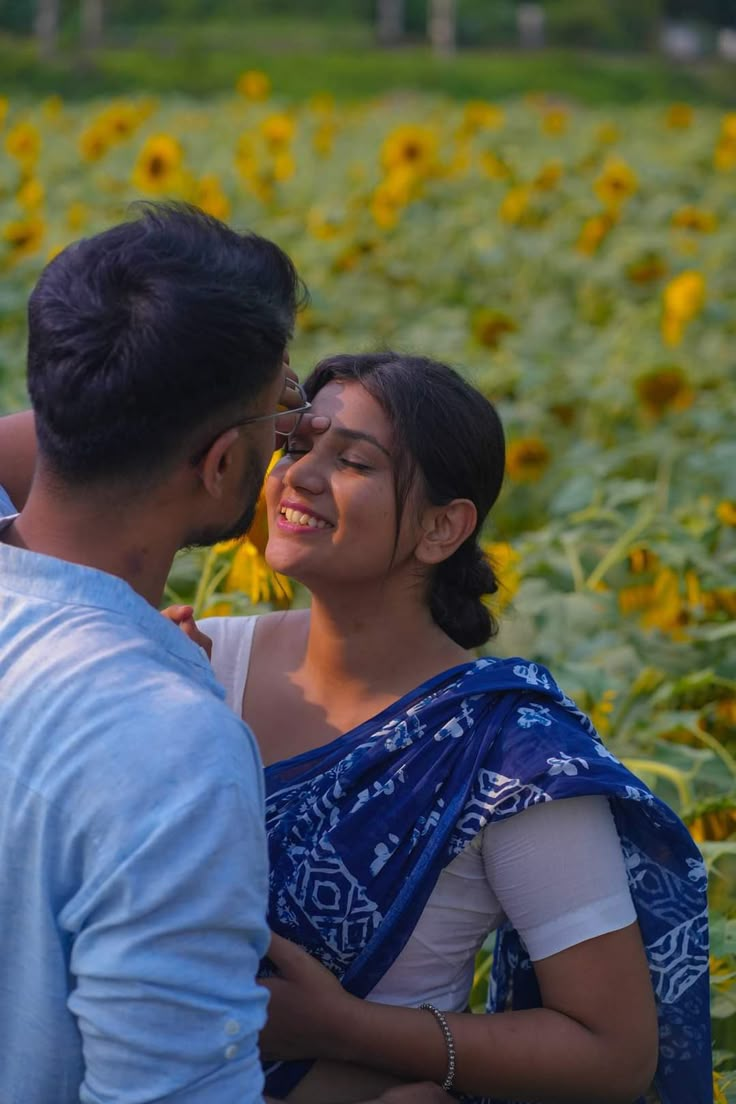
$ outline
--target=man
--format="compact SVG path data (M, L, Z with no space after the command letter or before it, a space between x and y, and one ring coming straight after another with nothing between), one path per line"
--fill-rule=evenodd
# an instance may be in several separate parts
M23 510L0 520L0 1098L3 1104L145 1104L246 1104L263 1099L257 1038L265 1020L266 994L254 978L270 937L266 926L267 872L260 760L249 731L226 707L203 652L157 611L173 556L178 548L237 536L248 528L277 429L288 432L305 407L285 373L284 357L302 287L292 264L276 246L254 235L240 235L191 208L151 206L136 219L66 249L44 271L29 300L28 384L39 442L35 476Z

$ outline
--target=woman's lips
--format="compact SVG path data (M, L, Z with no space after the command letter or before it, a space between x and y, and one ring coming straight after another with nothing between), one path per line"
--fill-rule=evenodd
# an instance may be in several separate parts
M299 505L286 502L281 504L277 523L279 528L292 532L315 533L335 528L332 524L312 511Z

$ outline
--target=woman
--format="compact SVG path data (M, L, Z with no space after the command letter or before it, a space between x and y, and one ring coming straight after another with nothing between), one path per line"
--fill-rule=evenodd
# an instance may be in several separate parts
M311 610L208 622L213 662L233 707L240 709L258 736L266 769L267 815L271 853L271 927L329 968L306 965L277 939L272 957L281 975L267 981L273 998L263 1049L278 1059L269 1068L268 1092L300 1100L345 1099L344 1076L358 1100L390 1081L428 1077L460 1093L503 1100L633 1101L654 1081L663 1104L703 1104L711 1099L705 873L698 853L678 819L608 753L585 718L544 669L523 660L476 659L471 649L485 643L495 628L481 597L497 588L476 539L500 488L504 469L503 433L492 406L448 368L425 359L383 355L333 358L320 364L305 385L315 413L332 419L326 433L295 435L267 482L270 564L310 587ZM475 952L493 928L498 931L489 1017L466 1014Z
M270 565L311 589L312 609L249 619L209 619L214 664L232 702L257 732L265 764L271 862L271 926L328 966L349 993L393 1008L351 1002L335 989L329 1030L299 1009L292 1030L302 1047L266 1033L266 1044L283 1056L349 1058L398 1077L432 1076L442 1083L453 1051L455 1091L503 1098L631 1101L650 1085L658 1052L655 1007L643 938L657 992L660 1027L659 1091L663 1102L710 1100L705 873L697 851L676 817L606 751L591 726L545 670L523 660L477 660L471 650L490 638L495 627L481 597L497 588L476 538L501 486L504 466L503 433L492 406L445 366L392 354L327 359L305 384L315 412L332 419L327 433L295 435L267 482ZM499 928L491 1007L519 1011L489 1018L466 1015L475 953L491 929ZM269 1090L285 1094L306 1068L291 1062L271 1068ZM272 1014L283 1022L290 989L272 980ZM429 1003L446 1016L414 1009Z

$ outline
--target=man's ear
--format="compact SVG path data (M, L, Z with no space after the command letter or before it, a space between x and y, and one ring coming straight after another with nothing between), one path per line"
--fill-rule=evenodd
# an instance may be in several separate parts
M239 431L236 427L226 430L220 434L210 447L205 455L197 466L199 477L205 489L210 496L216 499L222 498L228 478L235 462L234 449L239 436Z
M456 550L475 530L477 523L477 510L473 502L467 499L456 499L443 506L431 506L426 509L420 522L422 533L415 550L415 555L420 562L427 564L437 564L449 558Z

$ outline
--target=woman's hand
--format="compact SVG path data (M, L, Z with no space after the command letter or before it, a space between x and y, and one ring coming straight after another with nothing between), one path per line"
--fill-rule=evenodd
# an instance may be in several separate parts
M280 975L262 979L258 982L269 990L268 1021L260 1036L261 1052L266 1059L291 1060L330 1056L328 1040L336 1036L335 1026L349 1013L354 1004L362 1003L346 992L332 973L300 947L273 933L268 956L278 970Z
M199 629L193 617L193 607L186 605L173 605L161 611L162 615L174 623L196 644L202 647L211 661L212 652L212 640Z

